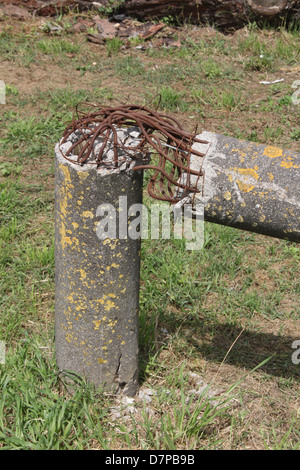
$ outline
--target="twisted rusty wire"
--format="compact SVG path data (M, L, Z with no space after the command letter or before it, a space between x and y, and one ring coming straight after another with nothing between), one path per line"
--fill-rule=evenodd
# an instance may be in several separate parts
M78 136L77 140L70 146L66 152L62 153L65 158L80 165L93 164L99 166L108 164L103 160L108 145L112 143L113 157L113 164L116 169L128 156L132 159L136 159L138 163L133 170L142 170L149 169L155 171L149 180L148 189L149 195L154 198L172 203L176 203L183 197L178 195L181 189L181 194L193 193L194 195L198 192L197 185L199 178L203 176L202 165L198 171L190 169L191 154L204 158L205 154L191 148L194 143L209 143L198 138L193 134L186 132L176 118L136 105L123 105L115 107L98 107L92 104L87 105L97 109L93 112L83 112L76 107L77 119L73 118L72 122L68 124L60 144L66 143L74 133ZM133 126L139 129L140 138L134 140L138 142L134 147L126 145L118 141L117 131L124 128L128 129ZM102 138L100 150L95 153L95 144L98 138ZM151 162L151 154L158 155L158 163ZM195 183L190 182L193 174L197 178ZM70 155L77 155L77 161L72 160ZM123 159L119 157L119 153L123 154ZM185 182L181 179L184 174Z

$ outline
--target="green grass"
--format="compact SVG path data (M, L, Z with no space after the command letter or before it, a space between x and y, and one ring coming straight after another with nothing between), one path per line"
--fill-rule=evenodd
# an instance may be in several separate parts
M171 87L165 86L157 91L158 97L156 98L156 102L160 109L167 111L176 111L180 110L183 111L187 109L188 105L185 100L182 92L178 92Z
M113 39L109 39L106 41L106 45L107 53L109 57L112 55L117 54L120 50L123 43L121 42L123 41L118 38L111 38Z
M133 39L125 50L119 41L108 41L104 46L86 43L84 35L71 35L72 17L55 20L63 29L51 38L49 30L33 29L31 36L19 25L16 31L7 26L0 36L0 53L14 75L6 77L7 104L0 109L0 339L6 343L6 365L0 364L0 448L9 450L117 449L173 450L188 449L299 449L300 432L297 405L299 398L299 366L291 364L291 344L299 332L299 248L294 244L206 223L204 249L187 252L185 240L144 240L142 244L140 303L140 382L143 390L151 390L150 401L135 397L133 413L116 398L74 376L75 395L68 394L65 378L59 373L55 361L54 336L54 160L53 149L78 103L116 104L138 102L173 115L192 131L194 126L244 139L299 149L299 110L291 101L294 77L292 68L298 61L299 31L260 29L253 25L236 36L198 29L196 36L192 27L185 32L181 48L150 48L145 40L146 51L137 50ZM26 88L26 79L40 67L56 80L47 87ZM259 81L277 79L281 67L289 68L283 83L264 87ZM146 189L151 173L145 175L145 203L151 205Z
M123 77L127 78L132 77L136 77L144 74L144 66L140 59L130 55L125 57L120 58L115 61L115 70L117 74Z
M176 450L178 443L189 443L191 438L196 446L202 434L212 429L215 421L225 411L229 397L218 401L218 407L212 405L204 392L200 395L190 394L188 404L186 395L187 377L183 370L169 372L168 368L162 367L172 389L179 388L180 396L168 393L163 388L154 395L155 407L163 414L158 422L148 415L146 410L142 411L142 423L136 423L134 416L130 417L133 422L126 426L121 423L112 423L110 416L110 401L101 390L95 390L78 378L75 394L69 399L65 392L66 384L58 372L54 373L55 362L44 345L27 337L20 341L14 356L8 356L7 366L11 372L0 377L1 394L0 401L0 441L3 445L1 449L18 450L70 450L75 448L79 450L87 448L95 443L103 449L114 448L114 441L122 439L127 448L134 448L137 443L143 448ZM166 415L162 412L167 402L172 410ZM33 377L35 386L31 387Z
M45 121L33 116L28 119L17 117L8 127L6 136L4 140L7 143L32 142L33 139L39 140L42 138L50 138L53 131L53 123L51 123L49 119Z
M216 62L211 59L207 59L207 60L203 62L202 66L205 76L208 78L214 79L221 76L223 74L222 73L219 66Z
M0 441L3 449L16 450L67 450L75 447L83 450L91 438L91 434L105 447L105 441L102 437L102 429L107 422L105 407L100 393L96 393L83 383L79 383L76 393L71 399L67 399L60 393L64 388L64 384L58 373L53 374L53 359L46 356L44 346L35 342L27 337L19 342L15 355L9 356L7 366L10 372L6 376L1 375L0 424ZM97 402L97 418L95 418L95 409L91 409L91 402ZM31 387L33 378L35 386ZM79 419L81 423L80 429L78 425ZM14 417L13 422L10 417Z
M33 48L30 39L26 35L22 34L14 35L9 32L2 32L0 35L0 50L1 56L3 60L8 60L15 61L19 64L25 67L29 67L31 63L35 60L35 52Z
M59 55L69 53L78 53L80 50L80 44L74 44L68 40L61 38L52 38L50 39L43 39L37 42L37 47L43 54L50 55Z

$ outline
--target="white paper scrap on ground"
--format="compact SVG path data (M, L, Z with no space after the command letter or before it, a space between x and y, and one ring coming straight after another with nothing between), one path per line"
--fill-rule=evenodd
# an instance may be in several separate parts
M267 84L265 85L270 84L274 84L284 81L284 79L277 79L279 80L269 81L261 81L258 83L263 84Z

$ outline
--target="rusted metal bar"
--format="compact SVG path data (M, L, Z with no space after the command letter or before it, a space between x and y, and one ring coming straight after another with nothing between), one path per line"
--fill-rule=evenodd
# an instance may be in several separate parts
M139 163L134 170L150 169L155 171L151 178L148 188L149 193L153 198L174 203L178 202L176 187L192 192L196 191L196 187L189 184L190 174L198 178L202 173L200 168L195 171L190 167L190 159L192 154L203 158L204 154L192 148L192 143L207 144L195 135L185 131L175 118L151 110L145 106L129 105L124 105L116 107L97 107L89 105L90 112L86 112L77 110L77 117L67 127L61 144L72 141L72 145L62 154L67 160L71 154L77 155L76 161L71 161L80 165L106 165L104 156L107 146L111 145L114 156L114 165L117 169L127 156L134 159L138 154ZM123 128L127 129L133 126L138 129L139 138L135 139L134 145L127 145L126 140L118 141L118 130ZM180 178L183 174L187 175L183 184Z

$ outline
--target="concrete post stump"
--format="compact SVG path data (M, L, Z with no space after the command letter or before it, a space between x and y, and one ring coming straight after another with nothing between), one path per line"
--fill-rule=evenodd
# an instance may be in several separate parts
M97 386L102 386L132 397L138 388L138 323L140 260L140 239L127 238L123 227L119 231L119 222L125 218L119 206L119 198L126 197L128 208L133 204L142 202L142 172L131 170L135 164L133 160L125 165L124 169L98 168L94 165L80 166L63 157L61 150L63 146L68 146L68 142L62 145L57 144L55 150L55 257L56 261L55 276L55 341L57 365L61 371L68 370L76 373ZM111 222L116 226L116 237L101 239L97 231L106 206L115 208L116 220Z

